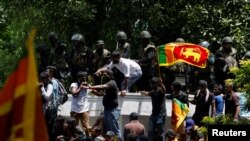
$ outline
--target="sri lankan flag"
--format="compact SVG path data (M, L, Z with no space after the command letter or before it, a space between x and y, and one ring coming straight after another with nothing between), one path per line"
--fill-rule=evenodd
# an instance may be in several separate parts
M37 69L36 71L35 59L33 49L33 42L35 35L35 30L31 31L29 39L26 42L26 53L19 61L17 68L13 71L9 77L0 93L0 140L3 141L48 141L48 138L46 126L42 110L41 99L40 93L37 86L38 82Z
M202 68L205 68L206 66L206 62L208 58L209 54L209 50L205 48L195 44L187 43L167 43L169 44L165 44L158 47L158 54L159 66L170 66L176 63L180 62L184 62L191 65Z
M178 128L182 123L186 117L189 112L189 109L187 105L181 102L175 98L174 98L172 102L172 115L171 120L172 118L171 122L172 128L174 131L177 131Z

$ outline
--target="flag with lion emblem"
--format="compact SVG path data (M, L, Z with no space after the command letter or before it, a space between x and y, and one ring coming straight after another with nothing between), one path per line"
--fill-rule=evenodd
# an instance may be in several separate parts
M170 43L159 46L157 49L159 66L170 66L175 64L176 63L180 62L184 62L191 65L202 68L204 68L206 67L206 63L209 56L209 51L208 49L198 45L189 43Z

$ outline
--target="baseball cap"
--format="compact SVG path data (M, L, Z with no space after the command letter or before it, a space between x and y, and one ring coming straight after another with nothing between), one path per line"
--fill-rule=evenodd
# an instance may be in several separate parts
M193 119L191 118L190 118L186 120L186 124L185 128L186 130L190 130L195 124Z

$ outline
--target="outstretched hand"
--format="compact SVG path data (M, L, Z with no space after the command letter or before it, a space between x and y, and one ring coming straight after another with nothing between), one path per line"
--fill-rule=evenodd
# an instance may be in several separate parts
M101 71L99 70L97 70L94 74L94 75L99 76L101 75Z
M126 91L124 90L120 92L121 97L122 96L126 96Z
M147 92L145 91L139 91L139 94L140 92L142 96L146 96L147 94Z
M81 88L84 89L89 89L89 86L83 85L81 85Z

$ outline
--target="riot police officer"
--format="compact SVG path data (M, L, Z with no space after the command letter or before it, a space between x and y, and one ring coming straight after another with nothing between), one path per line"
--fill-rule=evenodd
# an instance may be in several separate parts
M58 74L55 76L59 79L67 79L70 75L69 67L67 58L68 59L66 51L66 44L64 43L59 39L57 34L53 32L51 32L48 37L48 39L51 45L50 48L48 61L48 65L51 65L56 67L58 71L59 74Z
M96 48L93 52L94 56L93 62L94 68L93 67L94 72L95 72L102 67L103 67L110 63L111 55L110 51L105 48L105 44L103 40L98 40L96 44ZM94 82L94 86L95 85L101 84L101 77L99 77L95 75L93 75Z
M118 31L116 35L116 48L115 50L120 52L120 57L129 59L131 55L131 44L127 42L127 34L123 31ZM120 70L119 71L116 67L112 69L114 77L116 78L116 81L118 84L122 83L123 78L124 80L124 75ZM120 85L118 85L119 89L121 89Z
M116 50L119 50L121 53L121 57L126 58L130 58L131 52L131 47L130 43L127 42L127 36L125 32L123 31L119 31L116 35L116 42L117 40Z
M85 39L83 35L78 33L76 33L72 35L71 40L73 43L73 48L71 54L70 60L71 66L71 74L74 82L75 81L77 80L77 75L78 71L85 71L89 73L90 74L92 74L93 70L93 52L86 44Z
M54 58L54 55L55 51L59 44L59 40L57 34L53 32L52 32L48 35L48 39L50 44L49 52L48 65L52 65L52 62Z
M105 48L105 45L103 40L98 40L96 44L96 48L93 52L94 54L94 58L93 62L94 66L94 72L98 70L100 68L109 63L111 55L110 51Z
M150 86L149 83L149 79L150 81L152 77L158 75L157 71L157 64L156 53L156 49L155 45L151 42L150 37L151 39L151 34L147 31L145 30L140 33L140 37L141 43L139 49L142 50L138 52L142 55L140 55L140 59L137 61L140 66L142 70L142 77L138 80L137 85L137 90L142 91L140 90L144 90L149 91Z
M228 72L230 67L234 67L239 65L239 57L237 49L233 47L233 41L231 37L227 36L222 39L222 45L216 53L215 56L215 62L214 67L216 82L217 83L224 85L224 80L228 79L229 78L234 78L234 75Z
M59 79L63 80L63 81L67 80L70 76L70 72L68 60L66 59L68 59L68 55L66 51L66 44L62 43L58 43L58 45L54 52L53 57L51 64L51 65L56 67L58 69L59 75Z

